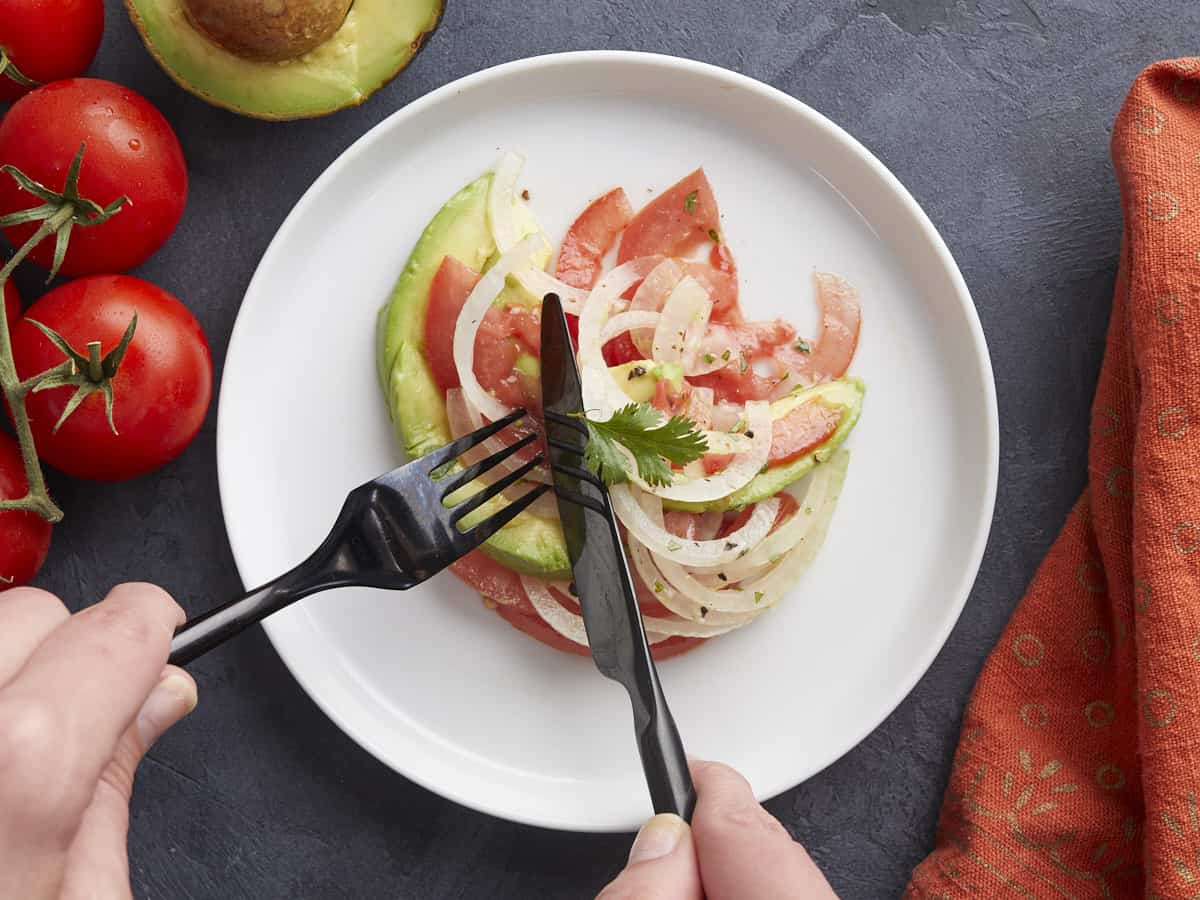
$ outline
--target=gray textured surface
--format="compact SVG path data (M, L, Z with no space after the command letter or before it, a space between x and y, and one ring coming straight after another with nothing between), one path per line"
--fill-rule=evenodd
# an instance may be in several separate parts
M451 1L443 26L408 71L364 107L318 121L281 126L252 122L206 106L175 88L146 55L116 0L108 0L110 18L95 73L127 83L156 102L178 129L192 172L191 196L181 229L142 274L180 295L202 320L220 364L243 290L275 229L309 183L358 135L406 102L445 82L495 63L544 52L581 48L635 48L700 58L769 81L834 118L875 152L907 185L944 234L973 292L991 348L999 388L1002 440L1001 483L994 529L977 587L945 649L908 700L857 749L812 780L768 804L806 845L844 898L896 897L930 844L962 707L979 667L1084 481L1087 409L1101 353L1120 230L1117 194L1108 159L1109 127L1131 79L1155 58L1185 54L1200 25L1200 7L1185 0L1018 0L1011 2L748 0L732 3L637 0L544 3ZM592 894L622 863L628 838L558 834L509 824L457 807L392 774L341 734L301 693L258 630L195 664L202 707L154 750L141 772L134 805L131 850L135 894L141 898L577 897ZM160 474L118 488L53 479L55 494L68 512L41 583L78 604L124 579L162 582L193 611L241 589L224 537L215 485L214 412L194 448Z

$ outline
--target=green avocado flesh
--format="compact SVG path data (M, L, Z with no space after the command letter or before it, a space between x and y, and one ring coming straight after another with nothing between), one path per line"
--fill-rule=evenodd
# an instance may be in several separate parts
M424 334L431 282L443 259L448 255L479 271L496 250L486 220L486 201L491 182L490 174L477 179L454 195L433 218L419 239L379 319L378 363L388 405L399 438L410 458L424 455L452 440L446 414L444 394L436 384L424 354ZM551 580L570 579L570 564L558 521L524 512L493 536L483 548L488 555L510 569ZM481 518L496 511L505 501L497 500L484 505L471 519ZM463 488L453 499L458 502L466 498L469 488Z
M463 188L444 205L423 232L378 319L377 347L379 374L399 440L411 458L426 454L452 440L442 390L437 386L425 356L424 337L431 282L444 257L450 255L477 271L485 270L496 249L487 223L486 202L492 179L489 173ZM664 506L693 511L737 509L772 496L791 483L809 474L817 463L823 462L844 442L861 414L864 390L861 380L851 377L793 392L772 404L772 418L780 419L798 405L814 400L843 411L834 434L817 449L789 463L764 471L735 494L710 504L680 504L667 501ZM550 580L569 580L571 568L558 521L524 512L496 534L483 548L488 555L510 569ZM631 393L652 395L656 380L678 378L677 367L644 361L626 364ZM514 306L522 301L521 287L511 278L503 291ZM518 361L527 376L535 377L539 369L533 357ZM499 500L484 505L470 520L494 513L505 501ZM471 485L455 494L456 503L479 488ZM629 380L629 376L639 365L648 370Z
M216 44L190 24L182 0L125 0L131 17L152 55L178 84L210 103L254 117L281 120L321 116L363 101L407 65L440 18L444 0L355 0L344 21L331 38L303 55L276 63L241 58Z
M664 507L697 512L712 510L736 510L771 497L792 483L808 475L816 465L826 461L845 440L856 425L861 414L865 390L863 382L855 377L845 377L839 380L795 391L771 404L772 419L778 420L799 405L814 401L843 410L837 428L827 441L814 450L790 462L767 469L742 488L729 496L710 504L687 504L664 500Z

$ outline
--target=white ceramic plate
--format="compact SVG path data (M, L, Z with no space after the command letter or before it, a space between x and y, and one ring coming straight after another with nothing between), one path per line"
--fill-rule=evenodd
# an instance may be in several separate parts
M834 124L789 96L746 77L697 63L647 54L588 51L510 63L454 82L397 112L348 149L309 190L277 233L248 290L231 342L221 395L218 448L221 494L230 541L244 582L257 585L294 565L320 542L349 489L400 462L373 367L375 318L425 223L454 191L492 165L503 147L529 157L523 184L547 233L559 235L588 200L621 184L637 205L702 163L724 212L724 231L741 268L743 307L754 317L784 316L814 334L817 315L809 274L815 267L839 273L859 287L865 322L853 372L866 379L868 391L845 492L824 552L793 594L765 619L659 668L688 751L737 765L763 798L786 790L843 755L895 708L929 666L961 611L978 568L992 513L997 474L998 429L994 386L983 335L966 286L942 240L910 195L876 158ZM625 696L585 659L552 651L513 630L448 573L404 595L355 588L316 596L274 617L266 626L272 642L306 691L346 733L394 770L455 801L509 819L569 830L630 830L651 813Z

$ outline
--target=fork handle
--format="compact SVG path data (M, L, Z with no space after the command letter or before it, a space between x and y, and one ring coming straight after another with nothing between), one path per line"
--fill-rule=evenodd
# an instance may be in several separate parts
M270 615L300 599L306 592L296 590L288 574L228 603L208 611L188 621L177 629L171 644L169 663L178 666L185 665Z

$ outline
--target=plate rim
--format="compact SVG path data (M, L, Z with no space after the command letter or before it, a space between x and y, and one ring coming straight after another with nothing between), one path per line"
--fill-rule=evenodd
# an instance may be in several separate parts
M897 679L878 715L846 747L824 755L810 773L796 781L793 774L753 788L760 802L779 795L818 775L857 746L895 712L929 670L961 616L976 581L990 536L998 488L999 462L999 416L994 370L978 311L965 280L944 239L913 195L873 152L834 121L797 98L769 84L718 65L655 52L622 50L575 50L538 55L502 63L451 80L390 113L347 146L307 188L278 227L248 282L227 345L218 400L216 447L218 490L226 536L239 576L245 584L245 564L233 540L226 510L231 507L234 442L221 411L232 381L225 376L235 356L241 358L246 304L261 291L258 284L323 187L385 133L447 98L513 74L545 68L597 63L646 65L686 71L755 93L782 104L817 128L826 131L879 177L919 228L921 235L942 267L965 318L983 396L987 426L985 438L987 481L965 567L955 590L957 600L930 632L933 638L903 679ZM485 814L523 824L571 832L614 833L631 831L636 824L571 820L500 808L485 797L471 796L388 757L372 738L356 730L321 694L304 671L302 661L293 656L269 619L261 623L273 648L306 695L351 740L393 772L446 799Z

